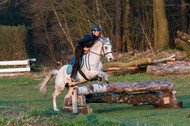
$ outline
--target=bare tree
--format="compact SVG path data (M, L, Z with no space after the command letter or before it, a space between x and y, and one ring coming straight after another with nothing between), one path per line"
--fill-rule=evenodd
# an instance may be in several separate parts
M115 35L116 49L117 52L122 52L122 48L121 37L121 0L116 0L116 8L115 23Z
M169 35L168 22L166 17L165 6L164 0L153 0L153 6L154 22L154 37L155 49L157 50L161 49L165 49L169 47Z
M187 32L187 24L186 11L187 11L186 8L186 1L185 0L181 0L181 26L183 31L186 32Z
M124 7L123 5L125 12L124 10L123 23L123 34L122 38L123 42L122 41L123 49L122 49L123 51L127 50L129 52L133 51L133 44L130 38L130 33L131 35L130 30L130 26L129 28L130 24L130 9L131 11L130 6L130 0L125 0L124 3Z

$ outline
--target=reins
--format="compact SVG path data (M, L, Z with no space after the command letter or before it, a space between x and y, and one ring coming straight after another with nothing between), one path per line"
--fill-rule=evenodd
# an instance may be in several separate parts
M99 54L90 50L88 51L88 53L86 54L86 56L85 56L85 64L86 64L86 68L90 71L91 70L89 58L90 59L90 53L100 56L101 56L101 54ZM103 55L105 57L108 54L113 52L107 52L106 54L104 50L104 45L111 45L111 44L105 44L105 43L102 43L101 51L100 52L103 51ZM88 60L87 60L88 57ZM88 56L87 56L88 55ZM88 62L87 61L88 61Z

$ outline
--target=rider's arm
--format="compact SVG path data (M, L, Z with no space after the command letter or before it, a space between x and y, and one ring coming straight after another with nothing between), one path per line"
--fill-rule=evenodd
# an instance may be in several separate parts
M91 40L91 36L88 35L83 38L79 40L78 39L78 44L82 47L84 48L85 47L84 43L87 42L89 42Z

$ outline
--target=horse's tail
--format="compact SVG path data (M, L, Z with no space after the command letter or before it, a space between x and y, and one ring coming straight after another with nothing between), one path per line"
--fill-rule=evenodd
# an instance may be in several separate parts
M42 92L45 97L46 95L46 89L47 91L46 86L48 82L53 76L57 74L58 70L55 69L50 72L50 73L45 79L39 86L41 94Z

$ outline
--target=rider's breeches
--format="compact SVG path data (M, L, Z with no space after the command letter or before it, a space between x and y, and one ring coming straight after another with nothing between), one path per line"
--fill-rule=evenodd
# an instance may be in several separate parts
M83 48L78 45L75 49L75 62L72 69L71 76L72 77L76 76L76 74L80 67L80 60L81 60L84 53L84 52Z

